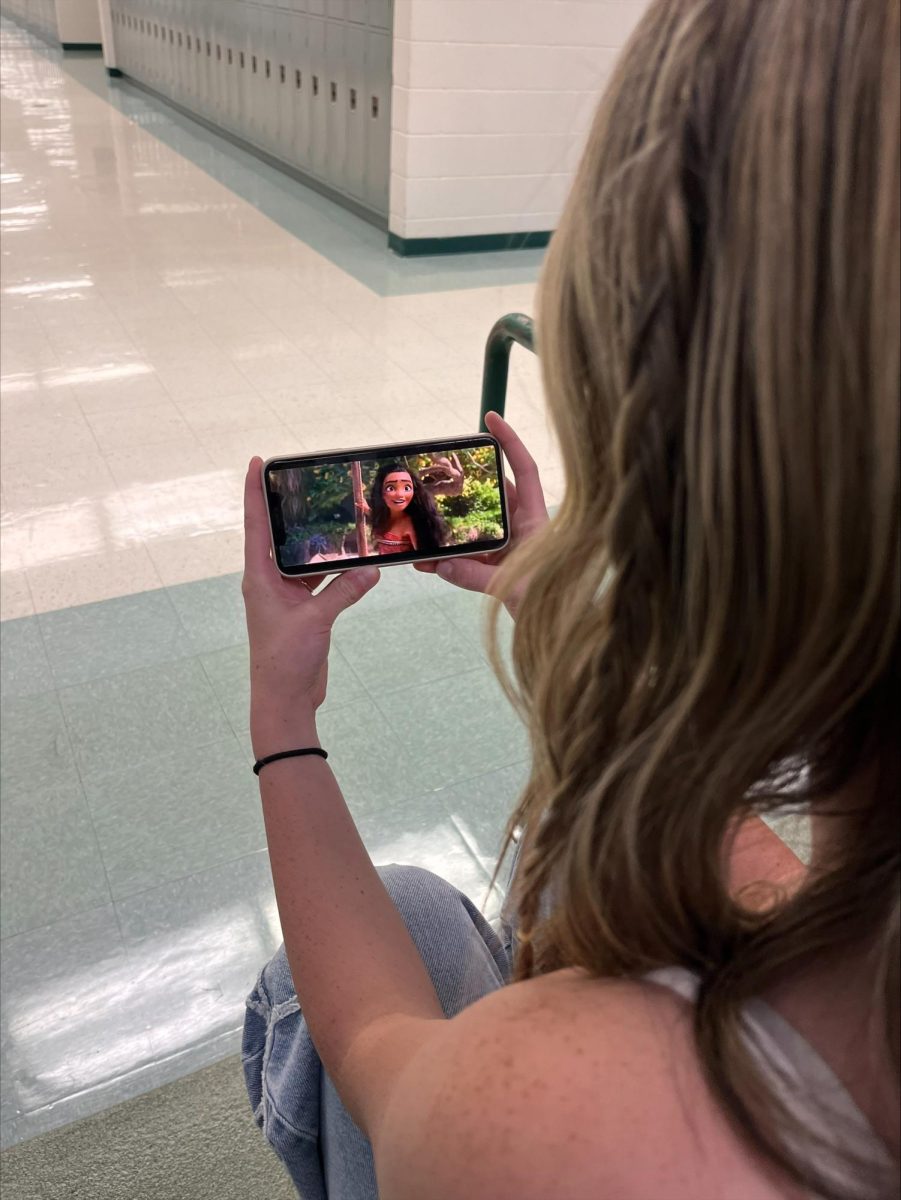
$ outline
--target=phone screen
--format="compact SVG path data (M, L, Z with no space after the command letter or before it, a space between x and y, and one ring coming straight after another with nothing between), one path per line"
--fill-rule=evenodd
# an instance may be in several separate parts
M479 554L503 548L509 537L500 450L494 439L484 434L466 438L396 445L298 457L269 459L262 469L277 567L285 575L317 574L377 562L383 565L461 554Z

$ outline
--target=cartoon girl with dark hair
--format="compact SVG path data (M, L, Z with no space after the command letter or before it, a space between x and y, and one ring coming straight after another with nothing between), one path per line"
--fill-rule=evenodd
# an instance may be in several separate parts
M402 462L391 462L382 465L378 470L370 492L369 507L376 550L379 555L406 553L414 550L432 552L440 548L446 540L447 528L434 500L415 471Z

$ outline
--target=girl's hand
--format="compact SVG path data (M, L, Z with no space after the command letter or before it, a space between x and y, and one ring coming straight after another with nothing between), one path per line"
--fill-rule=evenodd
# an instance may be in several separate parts
M252 458L245 481L245 567L242 585L250 646L251 708L251 736L256 757L307 744L316 744L314 713L326 695L327 661L332 627L338 615L359 599L377 583L380 574L376 568L362 568L341 574L326 587L314 594L324 576L306 576L293 580L281 576L271 556L269 526L261 475L262 459Z
M490 432L499 442L512 471L515 482L507 481L506 487L511 536L507 549L492 554L417 563L415 569L432 573L463 589L492 594L494 581L500 564L508 553L548 522L549 517L536 463L524 444L508 423L496 413L487 414L486 423ZM519 595L508 598L507 606L514 618Z

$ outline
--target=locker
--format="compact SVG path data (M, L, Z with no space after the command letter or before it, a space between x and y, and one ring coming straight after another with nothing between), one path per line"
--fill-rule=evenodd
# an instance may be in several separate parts
M390 34L370 29L367 33L366 52L367 100L366 124L365 203L380 214L388 212L390 133L391 43Z
M311 15L308 21L308 33L310 88L309 104L310 118L310 141L309 170L318 178L325 180L328 174L327 157L327 72L325 20Z
M345 56L347 92L344 103L346 162L344 185L347 192L357 200L365 201L364 183L365 179L367 120L366 32L364 28L348 24L345 30Z
M367 12L368 23L371 28L387 31L392 30L392 0L365 0Z
M279 10L275 16L276 35L275 60L273 71L278 113L277 132L274 149L279 156L289 162L293 161L294 133L295 129L294 92L294 63L296 55L294 45L295 21L292 13L286 10Z
M112 0L113 36L121 69L182 105L383 214L387 211L389 182L392 0Z
M280 102L278 78L279 47L278 43L279 13L277 9L267 6L261 10L262 21L261 58L261 91L263 100L261 133L262 145L270 151L278 151Z
M292 98L293 120L292 155L290 161L302 169L310 169L311 83L310 53L308 43L308 16L303 13L296 13L292 15L293 32L293 89Z
M346 25L342 22L327 20L326 25L326 56L327 72L325 102L326 112L326 169L325 182L343 191L347 189L346 170L347 148L347 116L346 53Z
M227 128L234 132L241 132L245 109L244 101L245 75L242 63L246 62L246 9L242 5L231 17L225 39L226 45L225 49L226 87L223 121Z

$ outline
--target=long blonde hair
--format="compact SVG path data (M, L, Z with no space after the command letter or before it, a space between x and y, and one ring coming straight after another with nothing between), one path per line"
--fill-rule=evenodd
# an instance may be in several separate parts
M743 1136L795 1181L837 1200L849 1193L818 1162L819 1150L772 1091L739 1037L741 1006L772 983L833 950L872 942L883 987L873 1000L897 1063L899 890L897 712L899 605L899 138L899 0L658 0L639 24L599 108L564 217L552 241L540 291L538 330L545 385L567 468L566 498L550 527L509 560L503 587L528 581L515 632L511 689L530 728L532 775L509 828L526 827L516 890L520 927L519 978L571 965L601 976L636 976L663 965L682 964L701 976L695 1039L710 1085ZM724 847L739 818L800 799L829 797L866 768L875 784L846 830L842 859L768 912L753 915L728 893Z

